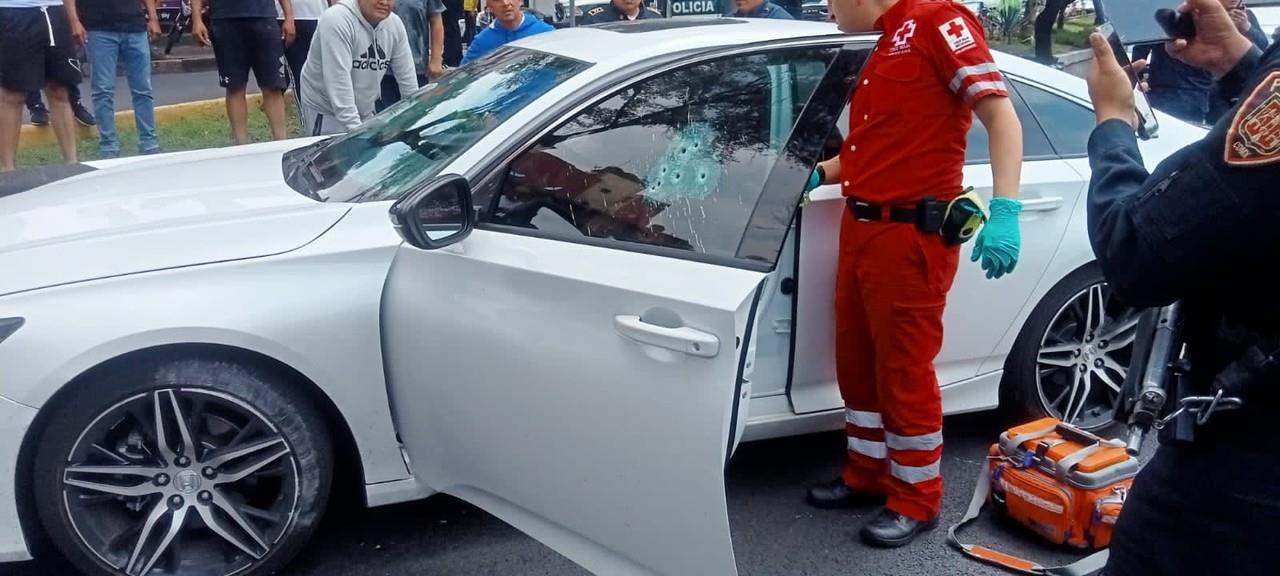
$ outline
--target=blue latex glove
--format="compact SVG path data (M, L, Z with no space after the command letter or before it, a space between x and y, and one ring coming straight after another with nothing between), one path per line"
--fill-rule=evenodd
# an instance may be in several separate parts
M1013 271L1016 265L1020 249L1020 232L1018 216L1023 206L1018 200L997 197L992 200L990 206L990 217L979 233L971 257L971 261L980 261L988 279L997 278Z
M818 173L816 169L810 173L811 174L807 182L805 187L804 192L809 192L815 189L821 185L821 180Z

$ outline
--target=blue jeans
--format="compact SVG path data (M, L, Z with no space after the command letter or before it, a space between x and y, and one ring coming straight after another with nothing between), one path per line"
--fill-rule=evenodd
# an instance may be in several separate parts
M151 56L148 38L146 32L119 32L90 30L88 34L87 50L89 60L92 64L91 83L92 99L100 137L99 152L105 154L119 154L120 145L116 132L114 118L114 98L117 63L122 63L131 93L137 131L139 139L138 150L143 153L155 151L159 148L155 128L154 105L151 82Z

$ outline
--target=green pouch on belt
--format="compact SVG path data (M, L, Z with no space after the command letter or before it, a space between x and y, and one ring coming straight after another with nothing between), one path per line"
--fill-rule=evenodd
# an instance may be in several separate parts
M967 187L964 192L952 200L948 205L940 232L946 243L953 245L963 244L975 236L987 219L985 203L972 187Z

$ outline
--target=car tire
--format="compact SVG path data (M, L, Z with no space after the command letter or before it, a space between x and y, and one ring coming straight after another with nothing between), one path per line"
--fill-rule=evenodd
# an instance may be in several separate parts
M1025 323L1006 362L1001 404L1007 414L1017 422L1052 416L1094 432L1112 425L1140 326L1141 311L1124 305L1115 298L1096 263L1091 263L1068 275L1043 297Z
M290 560L312 536L326 507L333 476L332 442L321 413L280 374L225 359L156 359L98 375L57 402L40 437L33 468L36 511L48 536L66 558L87 574L121 576L188 574L233 574L248 576L272 573Z

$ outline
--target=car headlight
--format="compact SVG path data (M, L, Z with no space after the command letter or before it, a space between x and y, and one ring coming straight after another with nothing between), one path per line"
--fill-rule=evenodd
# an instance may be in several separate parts
M22 327L25 322L24 318L20 317L13 317L11 318L0 318L0 342L2 342L15 332Z

